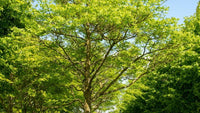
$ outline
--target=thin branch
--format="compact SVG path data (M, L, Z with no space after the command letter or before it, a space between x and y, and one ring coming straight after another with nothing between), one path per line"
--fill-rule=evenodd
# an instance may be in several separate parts
M101 82L101 86L98 86L101 88L95 93L94 94L95 96L94 97L100 92L107 83L109 81L106 77L105 79L100 80L102 81L97 81L92 85L95 86L91 88L94 90L94 88L99 87L96 85L100 85ZM104 80L104 84L103 82Z
M109 91L106 93L103 94L106 95L112 93L113 93L122 89L128 88L129 87L133 84L143 76L149 72L144 72L146 73L143 73L139 76L136 78L132 80L132 82L127 85L113 90Z
M44 110L49 109L55 109L63 107L66 107L74 103L75 102L79 102L83 107L83 102L79 99L74 99L76 100L72 100L71 102L58 106L54 106L49 108L47 107L42 109Z
M90 83L91 84L93 80L96 76L99 71L103 65L109 54L113 47L114 47L115 43L112 43L109 48L105 55L104 56L104 57L101 62L100 64L94 73L91 78ZM94 68L95 68L95 67L94 66Z
M128 68L129 67L125 67L114 80L112 80L104 90L99 93L99 95L95 95L97 96L93 98L98 98L103 95L104 95L105 92L118 80Z
M91 84L93 80L96 76L99 70L100 70L104 63L111 51L115 44L116 44L122 40L126 38L128 32L128 28L125 32L124 36L119 40L117 42L113 42L110 46L108 50L104 56L104 57L101 62L99 66L93 75L90 81L90 85ZM120 36L120 32L118 36L119 38ZM93 70L94 70L94 69L93 68Z
M91 64L91 65L95 65L94 66L92 69L90 74L92 74L95 70L95 69L97 66L98 62L100 62L102 60L100 59L98 60Z
M98 98L102 95L106 95L120 90L123 89L128 88L129 87L142 77L146 74L148 74L150 71L149 72L147 68L147 71L143 73L136 78L132 80L132 82L125 86L118 88L114 90L112 90L108 92L105 91L104 93L103 91L98 95L100 96L96 98ZM140 56L135 59L134 62L135 62L140 59L145 55L156 52L157 51L166 49L166 47L164 48L153 51L145 53L144 53ZM161 63L162 62L157 62L159 63L154 64L154 66ZM154 70L153 68L151 71Z
M94 109L92 109L92 112L96 111L102 103L106 102L108 100L102 99L99 101L99 104L98 102Z
M135 59L132 61L135 62L140 59L144 56L148 54L155 53L155 52L167 49L167 47L165 47L163 48L152 51L151 51L144 53L143 51L143 54L139 56Z
M62 56L64 58L71 62L70 62L75 69L82 74L84 73L80 69L78 69L78 67L76 67L76 63L75 63L71 60L71 58L68 56L68 54L64 51L65 52L65 55L62 54L62 53L57 50L56 49L45 44L45 42L43 40L40 39L40 42L42 42L44 46L46 46L47 48L49 48L53 50ZM59 45L59 47L61 47L63 51L65 49ZM66 55L66 56L65 55Z
M128 85L129 86L124 86L115 90L107 92L107 93L105 92L119 79L122 75L129 67L125 67L115 79L111 82L110 83L105 89L98 94L95 95L94 99L98 98L103 95L106 94L113 92L117 91L121 89L129 87L144 75L148 73L146 72L142 74L137 78L132 81L133 82ZM166 49L166 47L152 51L144 53L135 59L134 58L133 63L137 61L143 57L144 56L148 54L154 53L158 51L160 51Z
M76 36L69 34L63 33L60 29L59 32L55 30L52 30L52 32L58 35L64 35L65 37L69 37L73 38L71 37L81 39L85 41L85 39L76 35Z
M83 89L79 89L73 85L69 85L72 87L77 91L83 91Z
M97 99L99 94L100 94L100 92L104 87L107 83L108 81L107 79L106 82L103 83L102 87L100 87L100 88L97 92L96 90L96 94L95 92L94 95L92 99L93 101L97 101L95 100ZM93 84L96 85L98 83ZM93 86L93 88L94 88L94 87Z
M86 40L84 38L80 37L79 38L76 34L76 36L68 34L64 34L64 36L66 36L78 38L84 40Z
M145 44L143 51L143 54L145 54L146 50L146 48L148 44L151 39L150 37Z
M83 76L84 74L75 64L69 55L61 45L59 43L59 47L63 50L64 54L68 57L67 58L76 70L79 71Z

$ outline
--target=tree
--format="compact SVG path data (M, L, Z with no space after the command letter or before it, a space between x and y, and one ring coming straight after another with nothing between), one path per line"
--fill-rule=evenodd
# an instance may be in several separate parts
M135 88L135 90L125 95L133 95L132 100L125 103L124 101L123 107L124 105L123 112L126 113L130 113L134 112L139 113L145 113L143 112L149 113L153 112L158 113L181 113L179 112L187 113L189 112L194 113L199 112L200 108L199 104L200 100L200 97L199 92L200 88L199 79L200 79L199 72L199 54L197 54L197 51L187 51L182 58L176 62L173 62L176 64L171 64L160 69L158 71L156 74L152 74L150 75L146 78L141 81L141 84L145 84L145 88L144 86L140 89ZM133 93L134 91L137 92L141 92L139 93Z
M199 58L200 54L199 37L199 15L198 17L199 9L199 5L198 5L196 14L196 18L195 16L188 17L185 21L184 27L181 28L182 32L189 36L183 40L183 45L184 50L179 56L176 60L167 65L165 65L161 68L157 69L156 72L149 74L148 78L143 78L137 85L141 87L132 91L127 91L126 96L132 97L132 100L127 100L122 104L123 108L122 108L124 113L130 113L135 112L142 113L144 112L149 113L153 112L160 113L181 113L179 112L188 113L188 112L195 113L200 112L200 86L199 82L200 78ZM141 84L146 86L140 86ZM139 93L133 93L136 92L141 92ZM126 99L124 96L124 100Z
M70 87L75 91L83 96L78 98L74 97L71 103L77 101L81 104L78 105L83 109L85 113L89 113L102 108L103 104L110 104L120 90L130 87L139 79L146 74L163 64L173 60L174 48L178 46L177 42L179 35L176 24L176 19L164 19L163 14L166 10L166 8L162 6L163 0L114 0L105 1L105 0L57 0L52 3L48 1L44 2L40 1L37 2L41 5L37 8L31 10L34 16L33 20L27 22L29 25L27 30L40 40L42 44L52 50L54 50L57 55L65 59L66 63L72 65L65 71L68 72L69 70L72 75L73 80L70 84Z
M68 67L68 64L58 57L53 53L42 46L40 46L38 39L34 39L30 34L25 31L25 27L27 27L25 22L30 20L32 17L28 11L31 6L29 1L25 0L11 0L2 0L0 5L2 9L0 23L2 25L0 30L1 34L0 39L0 112L5 112L9 113L18 112L45 112L52 111L50 112L66 110L65 111L72 110L76 103L71 106L66 107L67 101L69 101L71 96L68 91L70 91L63 88L68 87L65 81L71 81L71 73L63 72L63 68ZM63 76L57 76L61 74Z
M0 25L1 23L0 32L0 44L1 42L0 49L0 70L1 68L0 75L0 83L1 91L0 89L1 94L0 95L0 99L1 103L0 104L0 108L1 112L5 112L3 111L9 112L13 112L12 107L13 103L11 102L12 100L10 93L14 90L11 84L12 84L12 74L16 72L16 68L13 66L13 62L14 63L12 58L14 58L13 55L14 52L17 47L17 45L10 46L14 43L11 42L13 41L11 37L9 39L8 36L11 32L12 27L16 26L17 27L24 28L24 23L21 22L21 17L23 17L22 9L26 9L28 5L27 4L26 5L24 1L20 3L14 0L15 1L5 0L1 0L0 3ZM22 10L19 10L19 9L20 8L15 6L20 6ZM6 98L9 101L5 101ZM6 102L6 106L5 104Z

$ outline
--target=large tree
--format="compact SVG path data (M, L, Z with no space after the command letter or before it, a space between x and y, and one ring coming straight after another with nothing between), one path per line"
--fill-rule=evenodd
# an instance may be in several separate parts
M170 62L173 58L173 52L178 45L176 42L179 36L176 24L176 19L164 19L164 13L167 9L161 5L166 1L164 0L107 0L109 1L101 0L57 0L52 2L47 0L46 2L42 1L38 1L39 7L32 9L32 13L34 16L33 20L27 22L28 26L27 29L34 37L38 37L42 44L52 50L54 50L56 54L66 60L64 61L72 65L65 69L72 74L73 80L68 86L72 89L71 95L75 93L82 95L82 97L73 96L71 103L78 101L80 103L79 106L83 109L85 113L89 113L102 108L103 103L110 104L118 91L129 87L144 75L150 72L164 63Z

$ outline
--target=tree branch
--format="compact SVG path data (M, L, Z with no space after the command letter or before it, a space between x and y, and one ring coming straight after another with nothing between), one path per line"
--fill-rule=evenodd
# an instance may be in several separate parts
M129 87L144 75L148 73L146 72L142 74L138 77L132 81L133 82L128 85L129 86L124 86L112 91L110 91L106 93L107 90L119 79L122 75L129 67L125 67L115 79L111 82L110 83L105 89L98 94L98 91L97 93L94 97L94 99L98 98L103 95L106 94L108 94L119 90L122 89ZM143 54L138 57L137 58L133 60L133 63L137 61L143 57L144 56L148 54L154 53L158 51L160 51L166 49L166 47L152 51L146 52L147 53L143 52ZM144 48L145 49L146 49L146 44ZM149 42L145 43L147 44ZM100 91L102 88L99 90Z
M90 81L90 85L91 84L93 80L96 76L99 71L103 65L105 61L110 53L115 44L116 44L122 40L126 38L128 32L128 28L125 32L124 36L119 40L115 42L115 41L111 44L108 50L104 56L104 57L101 62L99 66L95 72L94 73ZM118 36L119 38L120 36L120 32ZM94 69L93 68L93 70L94 70Z
M42 42L44 46L46 46L47 48L49 48L53 50L62 56L64 58L71 62L70 62L75 69L82 74L84 73L80 69L78 69L78 67L76 67L76 65L69 56L66 52L66 51L64 51L64 48L60 46L60 44L59 44L59 47L61 47L62 50L63 50L63 52L65 53L65 55L62 54L62 53L61 53L57 50L56 49L45 44L45 42L44 41L40 39L40 42ZM65 55L66 55L66 56Z
M69 55L61 45L59 43L59 47L63 50L64 54L68 57L67 58L76 70L79 71L83 76L84 74L75 64Z
M83 102L79 99L75 99L70 102L59 106L54 106L49 108L47 107L42 109L44 110L51 109L55 109L68 106L74 103L75 102L79 102L83 107Z
M113 90L109 91L106 93L103 94L106 95L112 93L113 93L122 89L128 88L129 87L133 84L143 76L149 72L144 72L146 73L143 73L139 76L137 78L133 79L133 81L127 85Z
M94 73L91 78L90 83L91 84L93 80L96 76L99 71L103 65L109 54L113 47L114 47L115 43L112 43L108 50L104 56L104 58L102 60L100 64ZM95 68L95 67L94 66L94 68Z
M92 111L93 112L97 110L101 104L107 101L108 100L101 99L97 104L95 107Z
M72 37L80 39L85 41L85 39L76 35L76 36L69 34L63 33L60 29L59 32L55 30L52 31L52 32L58 35L64 35L66 37L70 37L74 38Z
M102 91L98 94L97 94L95 98L94 96L94 99L98 98L103 95L104 95L105 92L118 80L128 68L129 67L125 67L114 80L111 81L109 85L108 83L108 86Z

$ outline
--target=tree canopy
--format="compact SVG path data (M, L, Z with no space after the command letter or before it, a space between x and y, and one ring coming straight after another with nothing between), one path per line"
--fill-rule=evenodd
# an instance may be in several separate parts
M196 72L192 68L181 66L177 59L191 54L182 51L190 49L190 45L195 38L199 36L199 19L194 17L188 18L185 22L185 27L177 25L178 18L164 18L168 8L162 4L167 0L69 0L0 0L0 22L3 25L0 29L0 69L1 67L0 76L0 111L9 113L18 112L73 112L77 113L82 112L87 113L104 111L114 109L121 101L117 99L123 99L123 95L139 84L140 86L145 85L149 87L148 91L152 94L151 90L159 84L149 84L149 82L162 82L163 78L156 77L163 74L171 80L174 69L187 70L190 72ZM194 62L198 62L198 51L192 50L193 52L191 57L195 59ZM134 85L140 79L144 80L141 85L140 82ZM187 73L184 77L188 78L191 73ZM184 63L187 62L187 58L180 62ZM158 88L159 92L166 89ZM149 76L148 81L143 77ZM195 69L199 66L195 63ZM197 16L199 11L197 6ZM171 67L171 65L180 67ZM173 90L174 87L168 87ZM188 63L184 65L192 65ZM138 100L138 104L142 107ZM184 43L189 42L189 44Z

